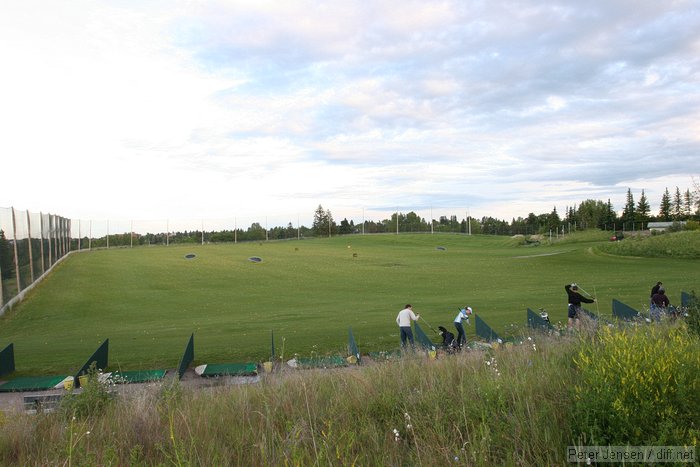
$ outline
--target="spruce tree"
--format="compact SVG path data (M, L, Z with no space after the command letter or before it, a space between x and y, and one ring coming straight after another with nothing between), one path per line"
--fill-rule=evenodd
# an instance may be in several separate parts
M645 229L644 228L644 224L648 221L650 210L650 206L646 197L643 189L641 195L636 207L636 220L641 222L641 230Z
M671 201L669 192L667 187L662 197L661 203L659 209L659 217L661 221L665 221L667 222L671 220Z
M683 206L682 202L681 193L677 186L676 189L671 208L671 216L674 221L678 221L681 220L683 210Z
M635 206L633 196L630 189L628 188L626 203L622 215L623 226L629 227L633 227L634 222L635 218Z

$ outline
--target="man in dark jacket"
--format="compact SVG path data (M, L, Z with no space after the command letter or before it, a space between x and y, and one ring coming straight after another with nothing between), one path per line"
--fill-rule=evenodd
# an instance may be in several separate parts
M572 328L575 321L578 322L578 315L581 309L581 303L594 303L596 299L591 299L583 296L579 293L579 289L576 283L568 284L564 287L568 296L568 327Z

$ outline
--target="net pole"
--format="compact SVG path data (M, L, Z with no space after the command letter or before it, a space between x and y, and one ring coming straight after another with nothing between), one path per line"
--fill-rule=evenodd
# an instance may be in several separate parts
M18 259L17 238L16 218L14 206L11 209L12 214L13 234L13 239L14 239L13 243L14 255L15 270L17 291L18 294L21 290L20 271Z
M43 213L39 212L40 218L40 236L41 240L40 247L41 260L42 274L46 271L44 255L44 220Z
M28 248L29 257L30 273L31 283L33 283L35 279L33 260L32 244L31 233L31 223L29 210L26 211L27 222Z

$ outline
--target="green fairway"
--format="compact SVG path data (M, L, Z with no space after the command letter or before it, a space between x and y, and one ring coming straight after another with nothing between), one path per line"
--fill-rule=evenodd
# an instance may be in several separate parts
M469 305L502 336L526 327L526 308L546 308L553 322L566 321L565 283L576 282L600 300L591 310L610 317L613 297L638 309L647 304L650 287L657 281L663 281L672 302L679 303L681 290L698 290L697 260L621 257L594 252L595 242L561 242L552 246L522 247L508 237L404 234L338 237L327 239L236 244L198 245L101 250L72 254L17 306L0 319L0 347L14 342L17 375L54 374L77 370L106 337L110 339L110 368L128 370L176 367L191 333L195 332L195 363L219 363L267 360L270 353L270 330L274 330L278 358L284 337L284 358L344 353L350 326L362 352L397 349L399 339L394 317L407 302L433 327L441 325L450 328L459 306ZM438 340L427 324L421 322L424 331ZM254 255L263 259L259 264L247 260ZM468 338L474 335L474 325L467 327ZM185 259L189 252L197 257Z

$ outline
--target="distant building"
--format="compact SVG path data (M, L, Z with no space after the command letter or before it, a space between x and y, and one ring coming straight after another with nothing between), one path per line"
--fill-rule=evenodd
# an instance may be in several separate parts
M674 221L672 222L650 222L646 225L650 231L664 231L666 230L675 224L682 226L685 226L686 222L684 221Z

